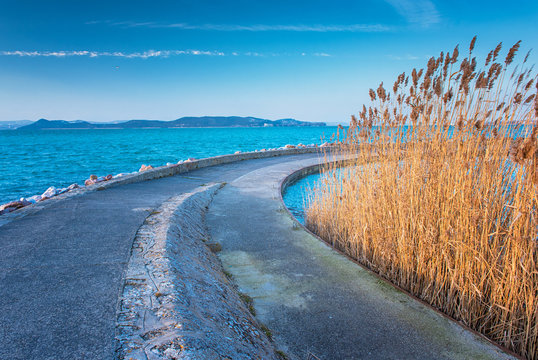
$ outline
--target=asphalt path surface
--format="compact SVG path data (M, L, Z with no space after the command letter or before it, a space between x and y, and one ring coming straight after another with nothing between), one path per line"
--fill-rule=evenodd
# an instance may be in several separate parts
M93 191L80 196L59 201L42 210L1 226L0 235L0 359L110 359L114 358L116 313L125 270L134 236L150 212L170 197L187 192L207 182L229 182L249 172L278 162L296 159L317 159L317 155L307 154L243 161L201 169L171 177L120 186L101 191Z

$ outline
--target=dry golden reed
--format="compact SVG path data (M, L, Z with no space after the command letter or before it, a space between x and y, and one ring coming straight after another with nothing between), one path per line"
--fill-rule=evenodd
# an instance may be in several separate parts
M501 58L501 43L490 52L481 68L472 53L476 41L475 37L461 60L458 47L454 51L431 58L425 68L398 76L390 91L381 84L377 89L368 91L373 104L353 117L345 138L340 144L341 153L357 157L354 164L341 169L325 169L324 180L308 201L307 226L331 244L382 276L459 321L528 359L538 359L538 220L537 216L538 156L538 115L537 78L525 61L514 69L513 62L521 45L519 41Z

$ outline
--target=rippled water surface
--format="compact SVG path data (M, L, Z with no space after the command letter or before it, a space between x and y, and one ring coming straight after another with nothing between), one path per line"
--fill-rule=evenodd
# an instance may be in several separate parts
M278 147L288 144L309 143L320 143L322 137L328 138L336 131L335 127L293 127L289 128L208 128L184 129L78 130L40 131L20 131L12 130L0 131L0 204L20 197L40 194L50 186L64 187L74 183L81 183L92 174L102 175L136 171L142 163L158 166L179 161L190 157L201 158L243 151L252 151L257 149Z

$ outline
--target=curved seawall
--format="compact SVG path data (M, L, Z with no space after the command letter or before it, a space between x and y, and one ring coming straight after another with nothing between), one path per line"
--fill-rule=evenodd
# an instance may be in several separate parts
M0 227L0 330L0 358L21 359L94 359L127 358L130 350L155 359L195 357L213 359L225 354L242 353L238 358L249 358L249 347L259 348L258 357L272 356L273 348L295 360L313 356L321 359L374 357L391 358L511 358L498 348L375 277L307 232L290 217L281 200L281 183L291 174L304 168L311 169L325 160L313 150L296 149L264 154L239 154L202 160L181 166L159 168L63 195L35 206ZM204 307L207 302L198 299L213 299L221 308L216 312ZM214 346L227 337L235 348Z

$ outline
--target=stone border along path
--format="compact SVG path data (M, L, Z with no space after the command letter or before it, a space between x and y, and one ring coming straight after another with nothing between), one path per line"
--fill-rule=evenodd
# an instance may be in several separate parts
M278 348L294 360L313 355L321 359L376 358L512 358L490 343L395 289L333 250L294 223L280 201L280 181L292 172L321 162L319 155L304 154L275 158L256 159L230 163L233 158L227 157L224 164L193 170L184 176L172 169L157 169L119 183L94 187L105 191L84 191L84 196L68 196L52 200L45 206L28 210L0 227L0 326L0 359L95 359L126 358L122 352L130 350L141 358L220 358L210 351L237 351L238 359L246 358L253 347L262 355ZM249 308L257 313L257 321L248 315L212 256L202 245L208 235L215 251L222 247L219 255L227 275L232 276L245 300L254 299ZM205 216L203 207L215 186L207 183L227 183L214 197ZM215 316L231 317L228 328L208 321ZM198 274L181 266L187 260L208 271ZM213 304L205 306L195 298L198 290L201 298L216 301L222 307L213 311ZM272 345L255 327L259 321L268 327L263 332L274 339ZM213 347L222 336L230 338L234 346ZM199 239L181 251L181 241ZM226 294L227 300L221 301L213 294ZM136 182L168 175L176 175L150 181ZM203 160L208 165L216 160Z
M229 279L224 275L221 264L208 247L217 244L205 243L209 238L203 220L204 214L215 193L223 185L212 184L169 199L148 217L143 225L137 232L127 270L118 320L117 338L119 342L117 357L123 359L175 359L179 358L206 359L276 359L274 348L237 293Z

